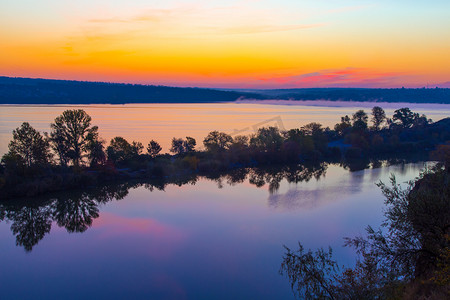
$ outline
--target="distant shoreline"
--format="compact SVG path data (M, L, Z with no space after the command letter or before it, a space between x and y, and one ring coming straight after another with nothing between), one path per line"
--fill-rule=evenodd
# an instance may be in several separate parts
M404 107L424 109L430 108L435 109L443 108L444 109L450 109L450 104L444 103L428 103L406 102L392 102L358 101L353 101L349 100L345 101L319 100L285 100L281 99L267 100L257 100L248 99L244 100L237 100L232 103L241 104L252 104L275 105L298 106L306 106L329 107L351 107L372 108L375 106L379 106L383 108L395 108Z
M297 100L269 99L265 100L251 99L244 99L246 100L241 100L222 102L169 102L133 103L90 103L68 104L54 104L50 103L34 104L24 104L20 103L16 104L6 104L0 103L0 107L47 107L78 107L89 106L93 108L97 107L124 108L127 106L131 108L139 108L139 106L154 105L196 105L200 104L221 105L237 104L272 105L276 106L280 105L289 106L301 106L324 107L347 107L370 108L377 106L388 109L395 109L403 107L408 107L412 109L443 109L450 110L450 104L436 103L395 102L386 102L342 101L320 100Z
M312 101L349 102L404 103L423 103L450 104L450 89L446 88L348 88L309 88L264 90L254 89L245 90L235 89L223 89L187 87L177 87L131 84L43 79L17 78L0 76L0 104L26 104L30 105L43 104L68 105L99 104L188 103L225 103L237 101L271 101L275 100L288 101Z

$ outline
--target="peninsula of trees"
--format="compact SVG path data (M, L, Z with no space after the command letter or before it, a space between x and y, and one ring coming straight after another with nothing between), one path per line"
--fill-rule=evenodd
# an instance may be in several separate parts
M0 167L0 198L6 198L35 195L89 185L94 185L113 180L127 180L131 178L171 178L191 173L204 174L217 174L231 170L247 167L275 165L296 165L311 162L352 162L351 168L355 169L367 166L371 159L390 158L413 153L427 153L438 148L449 147L444 144L450 140L450 118L434 123L424 115L420 115L407 108L397 109L392 117L388 119L382 107L374 107L370 115L371 125L369 127L369 115L361 109L350 116L343 116L333 129L325 128L319 123L310 123L298 128L282 131L275 127L267 127L259 128L256 134L232 136L224 132L212 131L202 141L204 150L197 150L197 141L191 137L173 137L170 150L172 154L161 154L162 149L157 141L151 140L144 143L137 141L127 141L124 137L117 136L107 143L99 137L97 126L93 126L91 117L83 110L65 110L50 126L50 132L41 134L25 122L13 132L13 138L9 145L9 152L2 157Z
M197 88L186 88L146 85L58 80L0 77L0 104L101 104L150 103L201 103L228 102L240 99L255 99L259 100L270 99L350 101L391 102L426 103L439 103L450 104L450 89L442 88L426 89L428 88L408 89L403 88L383 89L357 88L315 88L293 89L263 90L228 90Z

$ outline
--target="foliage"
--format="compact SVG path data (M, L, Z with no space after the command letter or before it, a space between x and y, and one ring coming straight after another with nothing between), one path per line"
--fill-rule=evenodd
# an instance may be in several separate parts
M115 137L110 141L110 145L107 147L108 159L114 162L124 161L125 160L130 156L131 152L131 146L127 140L122 137Z
M258 129L257 134L250 139L250 146L255 148L259 150L270 151L278 151L281 147L283 141L283 137L282 137L278 128L276 127L263 127Z
M392 299L395 294L398 283L390 278L386 278L382 272L378 269L375 261L368 257L363 262L359 261L353 269L351 268L340 267L337 262L333 260L331 247L326 251L321 248L313 253L311 250L305 251L301 243L299 243L298 250L292 251L287 247L280 270L280 275L286 275L289 279L291 284L291 288L296 296L302 299L384 299L388 294Z
M305 252L303 246L299 242L299 249L293 252L289 248L285 247L286 251L281 268L280 272L288 277L291 283L291 288L306 299L336 299L336 289L334 286L334 280L339 268L336 261L332 260L332 250L330 247L327 252L320 248L314 253L310 250Z
M372 108L372 115L373 129L376 131L380 130L381 126L386 120L386 116L385 112L381 107L377 106L376 106Z
M185 152L184 144L183 139L179 138L174 138L173 137L171 146L170 151L171 152L175 154L181 154Z
M142 153L143 147L142 143L134 141L130 144L125 138L121 137L116 137L111 140L110 144L107 148L108 159L114 162L122 162L129 161L138 157Z
M405 128L418 127L426 125L430 123L431 123L431 119L427 119L426 115L421 115L421 117L418 113L414 113L408 108L400 108L402 109L395 110L394 113L393 118L392 118L395 123L396 124Z
M184 153L193 152L195 148L196 144L196 140L194 138L190 137L186 137L186 139L185 140L181 138L173 138L172 141L172 145L170 149L170 152L174 153L179 155Z
M431 157L443 163L446 170L450 170L450 143L443 145L438 145L435 150L431 153Z
M23 122L21 126L13 130L13 140L8 144L9 153L1 159L4 160L22 162L29 167L34 164L47 164L51 157L49 150L49 144L47 140L27 122Z
M193 152L195 149L196 144L196 140L194 138L187 136L185 141L183 143L185 153L186 152Z
M363 130L367 129L368 115L363 111L365 110L359 110L353 114L352 117L353 124L353 128L357 130Z
M222 151L229 149L229 148L233 142L233 138L229 135L223 132L213 131L207 135L203 141L203 143L207 151L213 152L217 152Z
M162 148L159 143L153 140L151 140L148 145L147 150L149 155L153 158L155 157L161 152Z
M335 125L334 128L334 129L340 137L341 136L345 133L347 129L352 127L351 122L350 124L350 119L348 115L347 115L343 117L341 117L341 122Z
M397 298L414 293L414 300L433 291L434 299L442 298L448 291L448 276L445 272L449 269L448 251L450 244L448 236L450 225L450 174L439 166L423 173L419 179L410 182L405 190L397 183L394 176L391 177L391 188L382 183L378 184L386 199L385 220L377 231L368 225L367 230L367 237L346 238L345 245L354 247L360 256L355 268L341 270L333 259L331 249L326 253L322 248L314 253L309 249L306 253L301 243L298 250L294 252L287 247L280 272L287 275L296 294L307 299L387 299Z
M300 131L305 135L303 136L307 136L311 137L314 145L314 149L317 150L323 151L326 146L327 142L327 138L324 133L324 129L321 124L314 122L312 122L300 128Z
M50 126L51 128L50 139L56 152L59 156L61 165L66 165L69 160L71 160L74 166L79 166L86 152L86 147L89 141L88 137L97 135L98 126L91 126L91 117L83 110L79 109L77 110L66 110L59 116L55 120Z
M87 157L89 161L89 165L92 167L98 166L99 165L103 165L106 161L106 155L104 147L105 142L96 138L94 139L89 139L87 145L86 144Z

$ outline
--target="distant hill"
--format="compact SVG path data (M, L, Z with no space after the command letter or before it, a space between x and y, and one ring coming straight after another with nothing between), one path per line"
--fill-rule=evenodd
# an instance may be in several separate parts
M113 104L136 103L209 103L234 101L238 99L256 99L260 100L269 99L350 101L391 102L428 103L439 103L450 104L450 89L445 88L425 89L375 89L353 88L314 88L300 89L246 90L238 89L234 90L197 88L186 88L148 85L127 84L41 79L0 77L0 104L95 104L106 103Z
M103 103L113 104L136 103L197 103L236 101L239 98L264 99L264 95L241 92L199 88L185 88L147 85L127 84L58 80L20 78L0 77L0 104L98 104Z
M430 89L420 88L414 89L406 88L384 89L354 88L302 88L300 89L279 89L265 90L249 89L233 90L233 91L250 93L263 95L268 98L275 99L306 100L319 100L342 101L380 102L396 102L419 103L433 103L450 104L450 88L436 88Z

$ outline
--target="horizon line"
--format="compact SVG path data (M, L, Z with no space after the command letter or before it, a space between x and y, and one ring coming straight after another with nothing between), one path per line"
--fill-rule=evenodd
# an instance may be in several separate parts
M431 85L434 87L429 87L429 83L421 87L406 87L402 86L396 87L365 87L343 86L312 87L296 87L264 88L251 88L213 87L192 86L188 85L181 85L179 86L175 85L153 84L139 83L135 82L103 81L84 80L74 79L51 78L35 77L28 77L16 76L0 75L0 78L23 79L39 80L60 81L64 81L86 83L103 83L108 84L127 85L150 86L177 88L207 89L214 90L229 90L234 91L257 90L291 90L296 89L300 90L305 89L364 89L368 90L373 89L385 89L389 90L396 89L450 89L450 87L438 87L438 85L442 84L446 84L450 82L444 82Z

